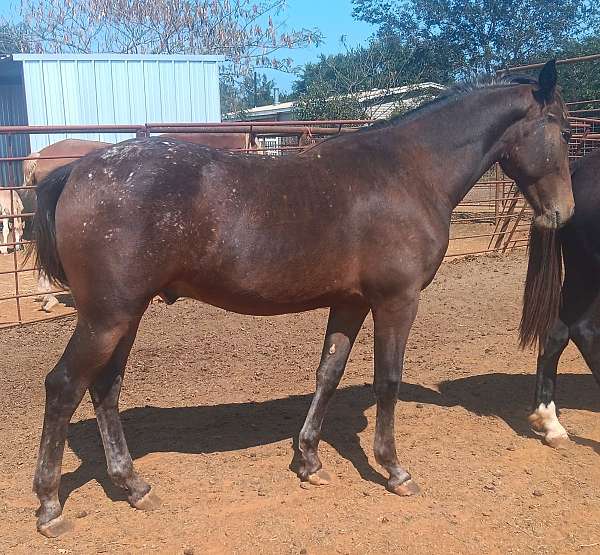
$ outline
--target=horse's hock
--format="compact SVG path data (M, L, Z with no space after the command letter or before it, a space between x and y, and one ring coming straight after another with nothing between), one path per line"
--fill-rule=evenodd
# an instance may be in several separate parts
M51 286L39 276L32 256L26 264L23 249L31 243L31 227L35 206L35 185L49 170L72 161L89 152L107 145L93 141L73 140L62 141L69 149L52 149L53 145L31 156L25 151L23 138L31 134L57 132L55 128L0 127L2 154L0 158L0 186L11 192L8 206L0 206L1 246L0 253L0 328L56 318L75 313L75 308L68 292ZM453 214L446 259L489 253L504 253L513 249L526 247L531 214L529 208L511 180L506 177L498 166L493 166L457 207ZM322 121L318 122L301 122L201 124L180 124L173 126L110 127L110 132L141 136L159 133L180 137L184 140L255 155L283 156L296 154L327 138L356 130L366 123L359 121ZM571 121L574 130L570 145L570 156L577 158L600 146L600 117L588 117L589 110L581 117L576 108ZM64 132L101 132L107 129L101 125L60 129ZM24 225L24 238L14 234L20 220ZM19 197L24 205L18 209Z

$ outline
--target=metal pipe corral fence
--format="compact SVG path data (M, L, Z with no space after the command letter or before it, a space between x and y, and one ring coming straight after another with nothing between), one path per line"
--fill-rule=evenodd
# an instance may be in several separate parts
M56 295L61 304L48 313L41 310L37 301L37 269L30 261L24 268L22 252L16 249L31 245L29 237L14 239L14 224L20 218L28 229L34 213L30 200L35 187L24 184L21 169L28 157L13 151L14 138L20 135L43 134L47 135L112 132L142 137L165 133L172 134L201 135L242 133L248 135L247 146L233 145L228 149L258 155L285 156L300 152L334 136L353 132L371 122L362 120L331 120L320 121L193 123L158 123L138 125L117 125L95 126L90 125L47 127L40 126L0 127L0 134L6 138L7 148L0 154L0 187L11 192L10 213L0 216L0 224L7 225L10 221L11 236L2 249L11 252L0 255L0 328L54 318L75 313L75 308L68 292L54 288L45 293ZM512 181L495 165L481 179L457 207L452 216L450 243L446 256L449 260L461 256L506 252L513 249L526 247L528 230L531 214L522 196ZM570 146L571 158L579 157L600 146L600 118L586 117L578 113L571 120L573 134ZM74 159L78 156L41 155L37 160ZM17 194L26 199L24 211L19 210Z

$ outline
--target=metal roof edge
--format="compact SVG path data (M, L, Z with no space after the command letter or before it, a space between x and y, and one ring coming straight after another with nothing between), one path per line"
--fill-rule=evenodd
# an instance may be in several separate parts
M219 55L196 55L176 54L172 55L154 54L123 54L105 53L83 54L51 54L47 53L33 54L20 54L12 54L13 61L42 61L46 60L85 61L105 61L116 60L139 61L185 61L208 62L214 63L225 61L225 56Z

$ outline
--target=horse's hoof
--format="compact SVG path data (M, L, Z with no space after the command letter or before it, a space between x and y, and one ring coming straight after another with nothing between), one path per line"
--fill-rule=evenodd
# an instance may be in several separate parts
M37 528L40 533L44 536L50 538L55 538L63 534L72 530L73 526L72 522L62 515L58 517L49 521L49 522L42 524L38 524Z
M156 495L152 489L150 491L137 501L133 500L130 501L131 505L135 508L139 510L146 511L150 511L158 509L162 503L161 499Z
M327 471L321 469L316 472L308 476L308 482L313 485L317 486L328 485L331 483L331 477Z
M559 450L563 449L567 449L572 446L572 443L568 436L557 436L559 437L548 438L544 438L543 442L551 448Z
M57 299L53 297L47 301L42 305L42 310L48 313L52 312L53 308L60 304L58 300Z
M388 490L393 493L400 496L414 496L420 494L420 489L418 485L411 478L405 482L399 485L393 486L388 486Z

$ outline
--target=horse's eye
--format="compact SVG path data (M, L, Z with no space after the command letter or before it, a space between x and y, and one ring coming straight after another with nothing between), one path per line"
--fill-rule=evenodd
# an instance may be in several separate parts
M569 130L565 130L561 132L561 134L564 140L568 143L570 142L571 138L571 131Z

